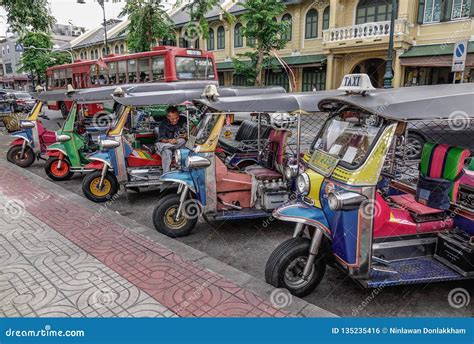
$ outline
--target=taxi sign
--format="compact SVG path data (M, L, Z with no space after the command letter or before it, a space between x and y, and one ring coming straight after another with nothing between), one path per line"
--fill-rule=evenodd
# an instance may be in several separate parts
M343 78L341 85L338 90L346 91L348 93L361 93L363 94L371 90L375 90L371 83L369 76L366 74L346 74Z

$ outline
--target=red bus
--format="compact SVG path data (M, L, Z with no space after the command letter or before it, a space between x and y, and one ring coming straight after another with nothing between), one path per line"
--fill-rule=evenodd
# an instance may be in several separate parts
M115 85L154 82L169 82L191 80L217 80L217 73L213 54L199 49L180 48L171 46L156 46L151 51L124 55L111 54L99 60L77 60L73 63L50 67L46 70L47 78L47 90L54 92L54 90L65 90L69 84L78 89ZM47 103L50 110L60 110L65 117L72 105L72 101L56 101ZM94 112L102 109L96 108Z

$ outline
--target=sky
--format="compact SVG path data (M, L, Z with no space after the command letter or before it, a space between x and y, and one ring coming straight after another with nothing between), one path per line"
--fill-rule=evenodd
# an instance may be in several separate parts
M73 25L86 27L86 29L95 27L101 24L103 20L102 8L100 6L95 0L85 0L86 4L78 4L76 0L49 0L51 13L56 19L58 24L68 24L70 21ZM105 4L106 16L107 19L117 18L124 5L124 0L118 3L114 3L110 0L106 0ZM0 36L4 36L8 26L6 23L5 12L2 8L0 11Z

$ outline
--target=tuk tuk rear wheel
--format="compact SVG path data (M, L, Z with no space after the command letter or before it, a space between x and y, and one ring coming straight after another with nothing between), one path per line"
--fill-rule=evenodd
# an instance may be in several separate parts
M16 145L10 147L7 153L7 160L23 168L28 167L32 165L35 159L35 155L33 151L29 146L25 147L24 154L23 152L23 157L20 157L22 146L20 145Z
M299 297L305 296L311 293L321 281L325 273L326 267L326 263L320 250L316 258L308 279L306 280L301 276L308 257L311 243L311 239L300 237L289 239L279 245L272 253L267 261L265 269L265 276L266 282L277 288L285 288L292 294Z
M58 168L59 163L60 159L57 157L49 157L45 165L45 171L49 178L55 181L64 181L70 179L74 173L70 169L70 164L67 159L63 159L61 163L61 168Z
M190 218L185 216L182 214L176 221L175 216L180 204L180 196L176 194L172 194L162 197L153 212L153 224L157 231L168 236L174 238L188 236L194 228L198 220L198 217Z
M100 203L108 201L118 192L119 186L117 179L111 172L107 172L104 178L102 188L99 188L102 172L98 170L87 174L82 183L82 189L85 196L90 200L97 203Z

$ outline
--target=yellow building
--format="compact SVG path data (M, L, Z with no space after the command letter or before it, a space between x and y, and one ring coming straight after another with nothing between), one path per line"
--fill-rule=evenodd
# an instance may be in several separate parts
M329 89L337 88L344 74L358 72L369 74L375 87L382 87L385 70L390 30L391 0L285 0L286 10L279 20L289 20L291 24L287 47L278 53L291 67L296 79L296 90L301 91ZM393 86L450 83L461 78L461 73L451 73L451 66L454 42L474 38L474 0L398 0L398 8L394 31L393 72ZM193 46L213 51L216 57L219 79L222 84L246 84L245 80L233 74L231 58L249 49L240 29L246 24L239 19L243 9L232 0L222 0L221 6L236 16L235 24L226 22L219 7L208 12L209 29L209 39L196 41ZM104 55L101 28L84 35L71 44L78 58L94 58ZM115 53L127 53L125 35L128 22L115 23L110 29L109 51ZM183 28L189 21L189 16L178 8L169 13L176 25L176 40L164 43L187 46L191 44L185 37ZM264 71L266 84L274 84L288 87L288 77L276 63L273 68ZM466 64L465 81L474 80L469 70L474 67L474 42L469 44Z

